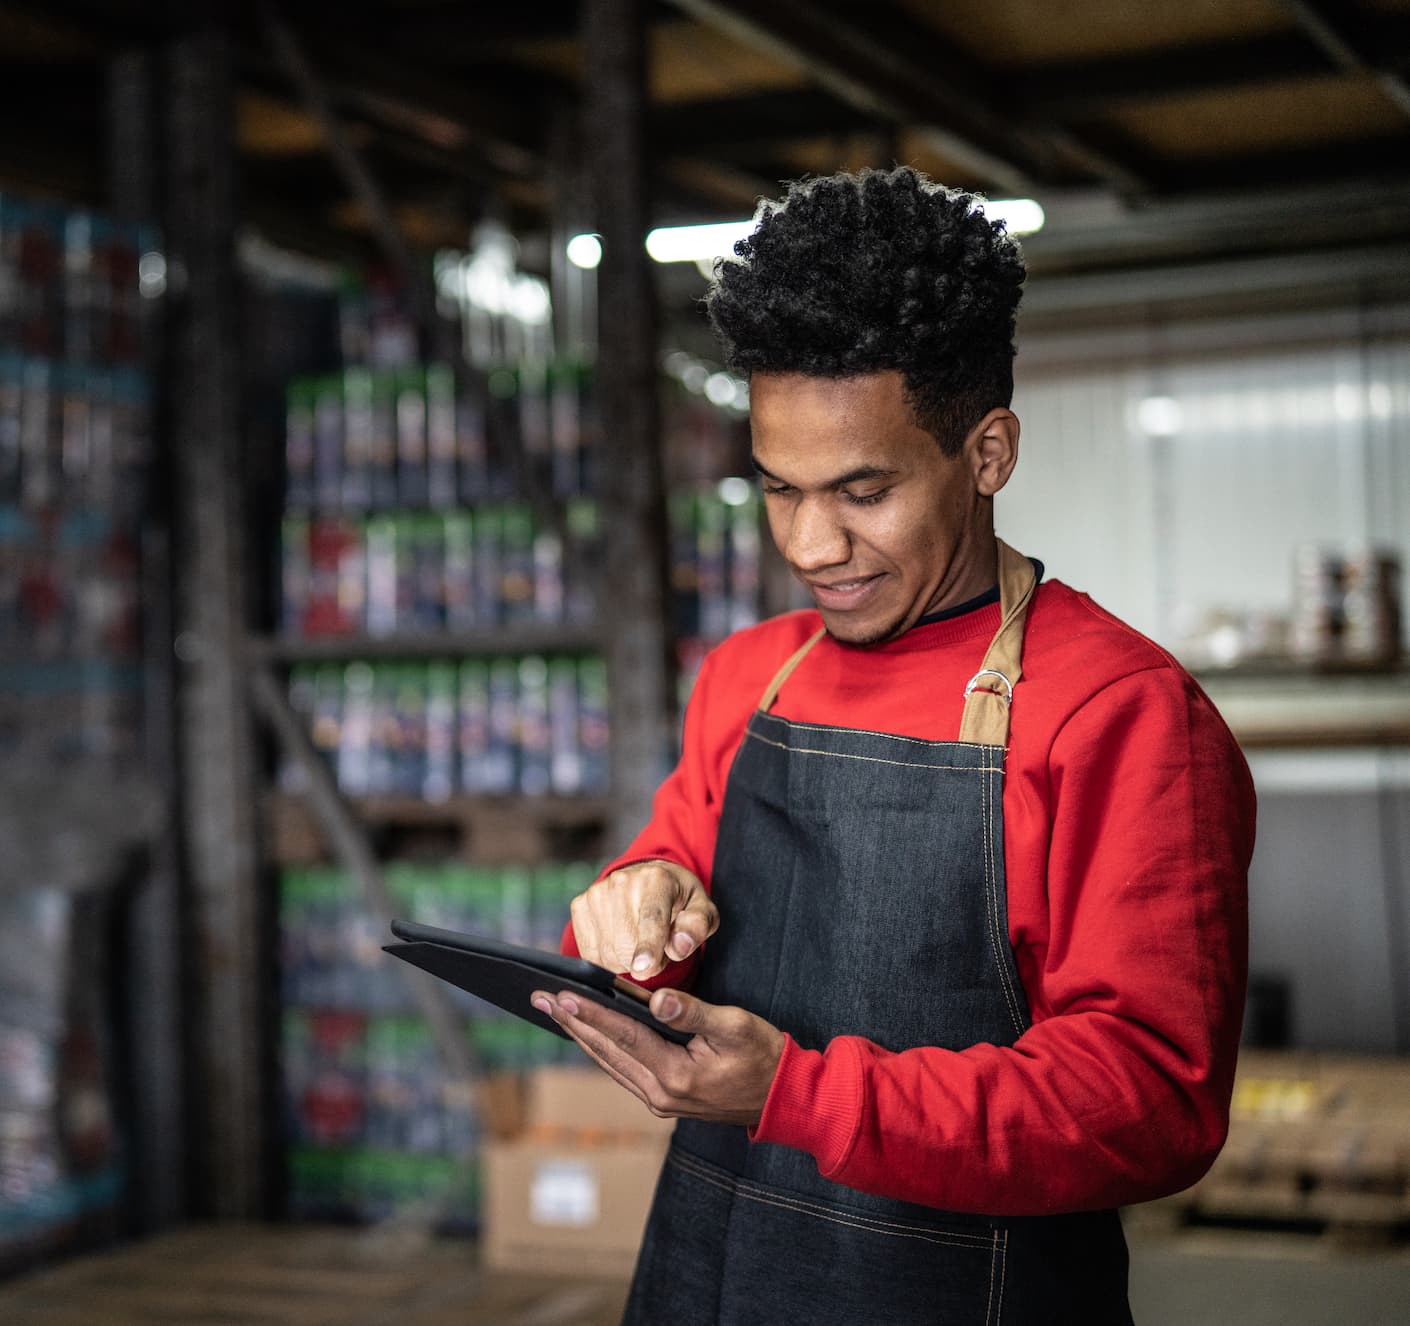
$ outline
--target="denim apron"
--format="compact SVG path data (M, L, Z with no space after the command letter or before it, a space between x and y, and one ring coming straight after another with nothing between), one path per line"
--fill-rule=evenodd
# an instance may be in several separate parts
M1026 611L1036 585L1031 563L999 542L1002 623L966 695L959 742L934 742L837 726L790 722L769 712L779 690L822 631L783 665L753 715L729 772L711 884L723 923L706 948L695 992L709 1002L744 1006L790 1034L805 1048L823 1048L835 1035L860 1035L896 1051L921 1046L1013 1045L1030 1025L1027 1004L1008 938L1001 794L1010 705L1017 680ZM623 1326L753 1326L757 1323L838 1326L932 1324L979 1326L1129 1325L1126 1246L1115 1211L1013 1219L953 1213L860 1192L821 1177L812 1156L793 1148L749 1141L743 1127L681 1120L661 1172Z

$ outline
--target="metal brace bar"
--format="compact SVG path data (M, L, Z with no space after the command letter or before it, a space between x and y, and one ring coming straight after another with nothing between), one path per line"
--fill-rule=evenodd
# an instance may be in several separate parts
M336 857L358 884L369 909L389 926L394 911L383 873L365 829L337 787L329 767L313 745L303 723L289 703L283 687L268 665L258 665L250 672L249 687L255 709L272 730L285 753L299 766L307 778L309 802ZM430 1028L446 1067L457 1080L469 1081L479 1076L482 1066L474 1049L461 1034L462 1019L450 1003L444 988L434 979L405 964L397 964Z
M1394 68L1376 63L1357 46L1317 0L1282 0L1283 7L1293 16L1304 31L1339 69L1352 73L1370 73L1384 94L1404 116L1410 117L1410 85Z
M291 28L280 18L272 4L260 3L258 13L266 41L279 64L319 126L327 150L354 197L365 208L375 236L407 290L426 353L432 353L436 344L436 312L429 284L420 271L380 187L334 111L329 96Z

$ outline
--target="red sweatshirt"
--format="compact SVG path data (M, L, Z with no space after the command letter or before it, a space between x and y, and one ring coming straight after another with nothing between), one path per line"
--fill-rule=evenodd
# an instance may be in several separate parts
M1034 1025L1009 1049L980 1044L960 1053L924 1047L896 1053L856 1036L805 1049L789 1037L754 1138L810 1152L824 1176L857 1189L947 1209L1011 1216L1099 1208L1149 1199L1187 1187L1207 1169L1224 1139L1244 999L1246 966L1246 873L1253 846L1255 802L1249 772L1227 728L1195 682L1166 652L1066 585L1042 583L1028 614L1022 677L1015 694L1003 803L1009 928ZM943 741L958 738L965 684L977 669L1001 616L997 604L912 630L894 642L858 650L824 637L785 684L773 711L783 717ZM690 868L708 887L728 771L750 715L779 665L820 625L815 611L784 615L737 634L708 655L689 706L681 762L658 792L651 821L609 870L659 857ZM671 966L654 984L687 985L694 959ZM569 926L564 951L577 952Z

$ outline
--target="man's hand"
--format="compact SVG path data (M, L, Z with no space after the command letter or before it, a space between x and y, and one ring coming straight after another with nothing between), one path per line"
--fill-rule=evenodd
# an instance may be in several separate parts
M685 1047L672 1043L633 1019L567 992L554 996L539 990L532 995L533 1006L553 1017L613 1079L640 1098L657 1117L684 1117L752 1127L758 1123L783 1050L785 1035L772 1025L741 1008L713 1005L676 990L660 989L651 996L651 1010L658 1019L694 1036Z
M681 961L717 930L720 916L700 880L688 869L667 861L649 861L617 869L575 898L570 906L573 929L581 957L614 971L645 980L662 972L668 960Z

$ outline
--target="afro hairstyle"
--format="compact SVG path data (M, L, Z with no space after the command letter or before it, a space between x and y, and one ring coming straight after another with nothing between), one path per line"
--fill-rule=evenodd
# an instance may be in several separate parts
M736 258L719 261L705 307L731 367L745 374L779 372L838 378L889 370L901 372L907 401L919 426L934 435L946 455L957 455L969 430L990 410L1011 403L1014 325L1026 269L1020 251L1000 221L986 219L976 195L939 186L914 169L904 167L812 178L790 184L782 201L762 204L756 230L735 245Z

